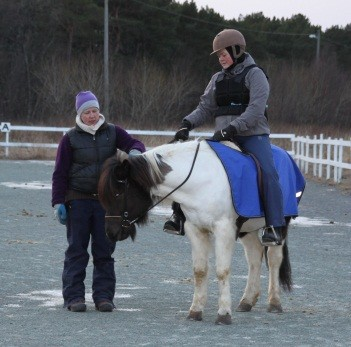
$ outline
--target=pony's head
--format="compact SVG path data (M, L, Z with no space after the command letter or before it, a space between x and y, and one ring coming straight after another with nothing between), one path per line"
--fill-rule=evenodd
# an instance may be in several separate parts
M152 199L150 193L150 189L165 179L161 171L157 172L144 155L128 156L125 152L118 150L116 155L106 160L102 168L98 186L99 199L106 212L105 223L105 230L106 234L111 241L121 241L129 237L134 240L136 233L135 222L139 225L147 223L148 217L148 209L152 204Z

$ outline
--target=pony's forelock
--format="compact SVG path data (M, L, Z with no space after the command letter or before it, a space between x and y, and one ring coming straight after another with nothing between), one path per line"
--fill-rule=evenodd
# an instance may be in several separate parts
M127 153L121 150L117 150L116 157L116 158L118 162L123 162L123 161L128 159L128 157L129 157Z

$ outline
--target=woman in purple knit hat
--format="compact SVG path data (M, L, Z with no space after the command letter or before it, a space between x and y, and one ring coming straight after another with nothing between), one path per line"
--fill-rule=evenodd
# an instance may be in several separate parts
M145 151L144 144L130 136L125 130L118 126L106 122L104 117L100 112L99 102L94 94L90 91L82 91L76 97L76 125L63 136L58 147L54 172L52 178L52 205L55 210L55 215L60 223L66 225L68 246L65 255L64 267L62 276L64 305L69 311L80 312L86 311L84 282L86 274L86 269L89 259L88 247L91 237L91 251L93 259L93 270L92 295L96 309L102 312L111 312L115 306L113 302L116 281L114 267L114 260L112 256L116 244L107 239L104 228L105 222L105 212L98 200L97 185L102 164L109 157L115 154L118 148L132 155L136 155Z

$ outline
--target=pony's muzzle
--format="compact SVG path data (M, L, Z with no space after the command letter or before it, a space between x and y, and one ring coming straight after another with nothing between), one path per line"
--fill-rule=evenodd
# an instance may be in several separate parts
M123 229L127 229L126 230L130 228L133 224L130 220L124 219L123 218L121 222L121 226Z
M135 225L131 221L120 216L105 216L105 231L107 238L113 242L122 241L126 239L130 236L134 240L136 234L136 230Z

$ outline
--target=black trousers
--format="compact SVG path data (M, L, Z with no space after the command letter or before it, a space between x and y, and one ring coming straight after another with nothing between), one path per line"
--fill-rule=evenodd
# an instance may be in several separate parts
M93 260L92 296L95 303L107 300L112 302L114 297L116 280L114 266L114 259L112 255L115 249L115 244L109 240L105 234L105 212L98 200L72 200L67 205L68 216L67 223L67 235L68 247L65 253L64 267L62 275L64 306L68 306L78 300L85 300L85 287L84 282L86 275L86 270L89 260L88 246L91 239L91 252Z

